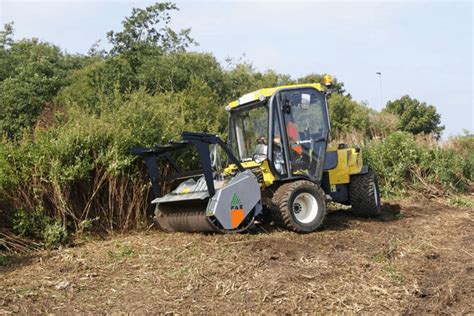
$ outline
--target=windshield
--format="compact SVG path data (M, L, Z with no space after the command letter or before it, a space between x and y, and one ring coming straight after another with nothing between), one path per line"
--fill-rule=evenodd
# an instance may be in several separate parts
M257 161L265 159L267 154L268 114L268 109L266 103L261 103L255 106L247 107L233 111L230 118L231 122L230 123L231 128L230 133L230 145L241 161L252 160L252 159Z
M324 157L329 129L329 124L325 98L323 94L313 89L303 89L282 91L279 96L285 125L287 141L289 149L288 152L289 163L293 174L307 174L320 180L322 169L322 164Z

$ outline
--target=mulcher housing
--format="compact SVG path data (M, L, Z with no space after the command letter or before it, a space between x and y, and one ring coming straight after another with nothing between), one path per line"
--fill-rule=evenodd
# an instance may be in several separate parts
M164 231L202 231L237 232L245 230L251 226L257 217L260 221L272 221L281 226L297 232L311 232L320 227L326 213L326 204L328 200L352 206L357 215L374 216L380 212L380 200L375 174L363 163L361 150L341 144L336 148L328 149L330 126L326 97L331 85L331 77L325 77L326 87L318 83L286 86L259 90L245 95L226 106L229 116L229 138L227 144L216 135L201 133L183 132L181 141L151 148L133 148L132 152L144 158L146 162L156 198L151 202L155 204L155 224ZM196 151L202 168L194 173L185 173L180 169L170 153L191 148ZM171 183L172 190L162 196L164 183ZM157 160L165 160L166 170L158 170ZM170 169L174 172L174 176L164 176Z

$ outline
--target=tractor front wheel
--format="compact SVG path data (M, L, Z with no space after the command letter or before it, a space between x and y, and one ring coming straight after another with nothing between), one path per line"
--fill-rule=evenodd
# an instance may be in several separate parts
M352 207L352 211L357 215L363 217L375 217L381 215L381 207L379 190L377 180L375 174L371 169L367 173L358 175L351 175L349 187L349 200Z
M273 195L272 202L274 209L274 217L276 224L290 230L301 233L307 233L312 232L319 228L323 222L326 214L326 197L324 191L316 184L312 182L304 180L300 180L294 182L286 183L280 186Z

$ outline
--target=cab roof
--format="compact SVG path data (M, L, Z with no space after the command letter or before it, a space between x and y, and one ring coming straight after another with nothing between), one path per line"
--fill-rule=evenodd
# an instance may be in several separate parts
M266 88L257 90L246 94L242 96L238 99L229 103L227 106L228 109L232 109L241 106L254 102L258 100L262 101L270 97L278 91L283 89L294 88L305 88L307 87L314 88L319 91L324 91L323 85L319 83L313 83L309 84L286 85L270 88Z

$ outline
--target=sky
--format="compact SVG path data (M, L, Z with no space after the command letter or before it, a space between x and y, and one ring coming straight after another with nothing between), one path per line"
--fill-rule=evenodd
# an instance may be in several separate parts
M474 132L473 82L473 21L474 7L472 1L372 1L368 2L352 1L206 1L176 1L180 11L173 13L172 28L192 28L191 36L200 44L190 50L213 53L222 64L228 58L249 60L257 70L264 71L270 69L290 75L294 78L311 73L329 73L344 82L346 90L358 101L362 101L379 111L386 102L407 95L436 106L446 128L443 134L443 138L462 133L464 129ZM86 53L95 41L99 40L102 47L107 48L106 31L121 30L121 20L130 14L132 7L144 8L154 1L104 1L68 0L44 1L0 0L0 24L14 21L15 39L35 37L55 44L70 53ZM380 78L375 72L381 72Z

